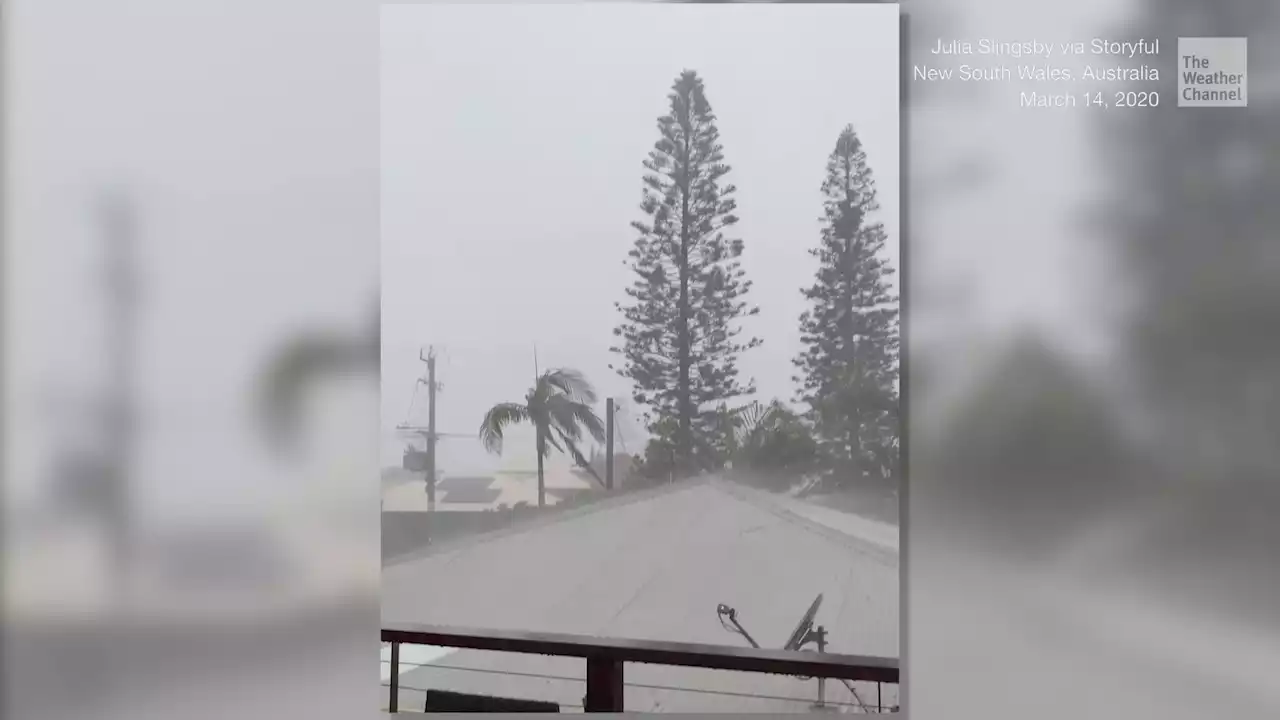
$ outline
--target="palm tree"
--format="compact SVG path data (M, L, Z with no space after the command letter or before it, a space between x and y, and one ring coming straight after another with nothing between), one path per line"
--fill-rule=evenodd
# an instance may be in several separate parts
M499 403L487 411L479 431L479 437L487 450L496 454L501 453L504 429L509 425L527 421L535 427L535 447L537 459L538 507L545 506L544 460L553 448L570 455L577 464L586 469L602 487L603 482L578 447L584 431L597 442L605 441L604 424L591 407L598 400L594 389L579 371L567 368L546 371L541 374L526 395L524 403Z
M380 308L363 333L348 334L317 331L304 332L281 346L268 361L262 372L258 414L269 441L278 449L286 449L293 443L300 428L299 414L305 396L315 382L356 372L376 377L379 367L381 343Z

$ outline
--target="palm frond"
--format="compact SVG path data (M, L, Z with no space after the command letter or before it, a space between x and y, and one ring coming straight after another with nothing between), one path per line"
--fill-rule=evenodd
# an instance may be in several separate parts
M375 372L378 365L378 348L366 338L317 333L300 336L283 347L268 363L263 374L259 415L270 441L277 446L289 446L294 440L300 425L299 413L307 390L317 381L359 371Z
M501 453L502 449L504 429L509 425L525 421L529 418L529 411L526 406L515 403L501 403L494 406L486 413L479 430L479 437L486 450L495 454Z
M774 403L766 405L756 401L736 410L737 415L734 430L734 439L739 447L750 444L751 439L757 437L771 427L781 411L786 409Z
M591 407L585 404L577 404L573 406L574 415L578 423L585 429L589 436L598 442L604 442L606 439L606 430L604 422L594 411Z
M557 390L573 401L592 405L598 400L595 390L580 371L570 368L560 368L548 371L539 378L539 385L544 385Z
M603 442L605 438L605 428L603 422L590 406L584 403L573 401L564 395L552 397L546 405L552 424L572 440L577 441L582 439L584 429L587 434L598 442Z
M553 428L573 440L581 439L582 431L577 424L572 408L573 402L562 395L556 395L549 399L546 404L548 428Z
M595 469L577 447L574 441L562 434L561 436L563 440L568 453L573 459L577 465L587 470L596 481L604 488L605 484Z

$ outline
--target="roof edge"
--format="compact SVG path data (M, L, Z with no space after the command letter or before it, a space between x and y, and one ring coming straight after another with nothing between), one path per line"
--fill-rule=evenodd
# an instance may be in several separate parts
M385 559L382 566L386 568L456 550L483 544L514 535L539 529L564 521L584 517L594 513L648 500L665 495L710 485L738 500L875 561L891 566L898 566L901 553L865 539L840 531L792 512L766 493L717 476L706 475L638 490L625 491L621 494L600 499L582 506L558 510L553 506L545 512L524 519L515 519L511 525L473 535L457 537L416 549Z
M848 548L871 559L895 566L899 563L901 553L860 537L839 531L793 512L780 504L766 492L744 486L735 482L715 477L710 482L729 495L799 526L830 541Z

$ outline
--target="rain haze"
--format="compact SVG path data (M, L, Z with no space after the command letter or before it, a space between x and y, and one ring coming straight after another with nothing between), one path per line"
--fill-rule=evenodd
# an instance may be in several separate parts
M583 372L603 397L629 398L631 386L611 368L618 302L635 275L623 264L636 236L629 223L641 219L642 162L658 137L656 119L668 110L667 94L682 69L698 71L716 116L741 220L733 233L745 241L744 267L754 286L745 299L761 308L743 327L765 343L742 356L743 375L756 378L759 400L794 398L792 360L800 350L798 319L806 304L799 289L812 283L817 264L807 251L818 243L825 162L845 124L854 125L877 183L889 263L898 267L899 133L898 12L896 6L834 7L571 5L533 6L391 6L382 12L381 78L382 316L383 465L398 464L404 444L394 425L425 420L425 402L411 403L423 346L434 345L440 354L439 431L474 435L486 410L496 402L521 399L539 368L570 366ZM450 439L440 445L441 472L477 472L487 461L477 442ZM620 433L642 439L637 407Z
M813 304L801 292L816 281L829 159L847 125L858 133L880 205L860 228L872 243L877 221L887 234L883 261L899 267L899 18L897 6L713 7L443 5L386 8L382 15L382 463L399 467L407 439L396 426L428 424L421 351L431 345L437 356L438 481L424 507L422 472L396 487L384 477L382 610L385 624L416 623L740 646L748 641L725 632L724 603L739 604L750 631L767 647L781 647L810 603L834 650L878 656L895 665L899 647L897 516L872 519L787 494L746 487L752 455L737 454L700 479L674 463L669 476L646 450L644 420L612 347L635 275L628 254L636 244L648 155L660 138L659 119L672 111L671 88L686 70L698 73L716 122L740 221L725 235L742 239L747 303L761 311L742 320L744 335L764 340L739 356L743 382L755 380L756 395L731 402L796 400L795 359L802 351L800 316ZM531 474L532 431L515 424L498 460L475 437L487 410L501 402L522 402L540 372L558 367L579 369L601 396L618 400L620 453L647 458L602 494L548 468L544 507L542 465ZM629 670L626 708L638 711L803 711L817 701L850 708L869 702L897 705L897 689L834 683L824 692L806 680L677 670ZM580 708L581 688L573 669L539 659L540 682L522 685L521 658L442 648L412 649L407 664L392 668L390 646L383 649L383 683L399 676L403 704L420 708L425 687L552 701L562 708ZM792 468L761 465L784 480L768 489L786 490L810 480ZM511 485L539 480L536 506Z
M535 338L543 365L573 362L610 396L627 387L605 365L642 168L670 82L685 64L704 74L741 195L746 258L763 314L748 325L769 343L743 359L759 380L782 351L795 284L764 272L776 239L762 236L768 182L794 190L805 222L817 216L822 159L840 122L855 123L871 147L876 118L838 117L820 135L750 136L756 118L791 107L800 125L819 118L799 106L841 102L868 112L876 76L848 59L868 50L867 20L804 23L801 13L845 11L846 7L652 7L628 7L627 32L565 33L587 9L536 7L517 35L510 5L430 33L418 7L391 10L401 54L434 61L382 68L381 5L373 0L217 2L14 0L0 19L4 34L5 562L4 716L23 718L263 717L354 718L377 712L374 633L381 622L376 457L402 449L384 428L403 419L422 343L441 346L441 429L473 436L484 406L524 394ZM1277 527L1277 367L1275 271L1280 4L1246 0L1142 0L1033 3L929 0L907 4L910 64L938 63L928 50L941 40L1163 40L1160 81L1116 85L1115 90L1160 90L1166 102L1147 113L1027 113L1012 86L911 82L905 107L910 230L891 240L909 247L910 473L902 647L910 717L1067 720L1088 713L1117 717L1279 717ZM473 194L503 199L465 205L476 217L457 220L465 194L431 197L447 175L406 183L456 147L428 133L458 114L428 80L480 64L479 46L540 91L520 89L522 124L595 127L566 112L638 124L621 164L594 163L625 181L565 188L556 239L582 241L555 263L478 233L442 232L530 213L524 198L581 167L555 162L594 141L549 132L519 159L480 155L499 167ZM122 521L62 490L57 468L112 419L94 410L116 348L132 342L138 430L126 473L134 512ZM388 307L383 366L390 402L381 403L376 351L303 371L302 451L269 456L257 414L274 361L321 336L341 351L366 342L380 264L380 213L387 248L398 242L404 261L383 270L387 293L422 305ZM1176 107L1178 37L1249 36L1250 108L1220 112ZM114 189L135 207L139 327L128 333L103 317L109 249L96 212L97 195ZM636 47L624 67L670 62L632 99L640 117L596 110L626 74L613 58ZM133 530L132 574L148 582L113 606L115 529ZM487 326L560 308L573 318L510 330L510 378ZM1052 350L1030 355L1030 382L1002 382L1025 330ZM1083 386L1110 401L1078 423L1057 410ZM815 53L830 55L820 77L794 75L780 91L765 83ZM761 639L778 637L748 600L763 594L747 588L720 597L739 604ZM532 277L570 275L582 303L556 300ZM416 114L378 112L383 88L416 97ZM788 152L810 142L820 151L796 178L783 178ZM335 504L363 524L337 526L317 488L342 490ZM888 224L892 170L870 148ZM1117 459L1111 413L1138 418ZM719 633L702 601L691 603L690 631ZM756 516L729 502L707 533ZM693 33L680 15L710 14L723 33ZM453 566L454 577L494 590L502 578ZM554 595L549 583L508 621L521 621ZM731 113L738 84L768 99ZM545 243L550 231L523 218L520 239ZM379 163L379 128L404 161ZM1170 328L1177 342L1150 348L1149 327ZM488 271L461 260L479 236ZM1213 454L1187 439L1192 429L1222 442ZM726 37L753 50L718 63ZM751 156L778 154L777 173L757 171ZM621 213L584 211L619 192ZM781 625L808 596L776 602ZM557 52L572 73L543 78ZM471 116L493 129L503 118L476 109ZM495 146L515 146L514 136L484 131ZM529 267L494 282L501 262ZM964 407L975 380L985 408ZM512 173L536 151L544 167ZM515 98L476 91L487 107ZM591 73L609 77L605 87L576 82ZM521 557L545 551L545 533ZM285 553L274 570L255 562ZM446 467L457 441L441 443ZM822 612L841 612L834 592Z

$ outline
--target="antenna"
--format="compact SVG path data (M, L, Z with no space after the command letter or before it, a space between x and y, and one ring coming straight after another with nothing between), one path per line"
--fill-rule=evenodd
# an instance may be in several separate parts
M821 653L826 651L827 637L827 630L821 626L814 628L814 620L823 600L823 594L819 593L804 614L784 646L785 650L798 651L811 641L817 645L817 651ZM825 686L826 682L824 678L817 678L817 701L811 706L815 709L825 709L829 707L825 700ZM847 686L861 705L861 700L850 684Z
M820 592L814 600L799 622L784 646L784 650L798 650L814 638L809 637L813 628L813 622L823 600L823 596Z
M717 614L720 619L721 624L727 629L736 632L744 637L753 647L758 649L761 647L737 620L737 613L736 609L722 603L717 606Z
M810 643L816 643L818 653L826 652L827 630L820 626L815 628L814 621L823 601L823 594L819 593L803 615L783 647L786 651L798 651ZM717 615L724 628L742 635L755 649L761 647L738 621L736 608L720 603L717 607ZM817 700L811 707L816 710L824 710L832 708L825 702L825 678L818 678ZM842 681L865 711L866 707L850 682Z

